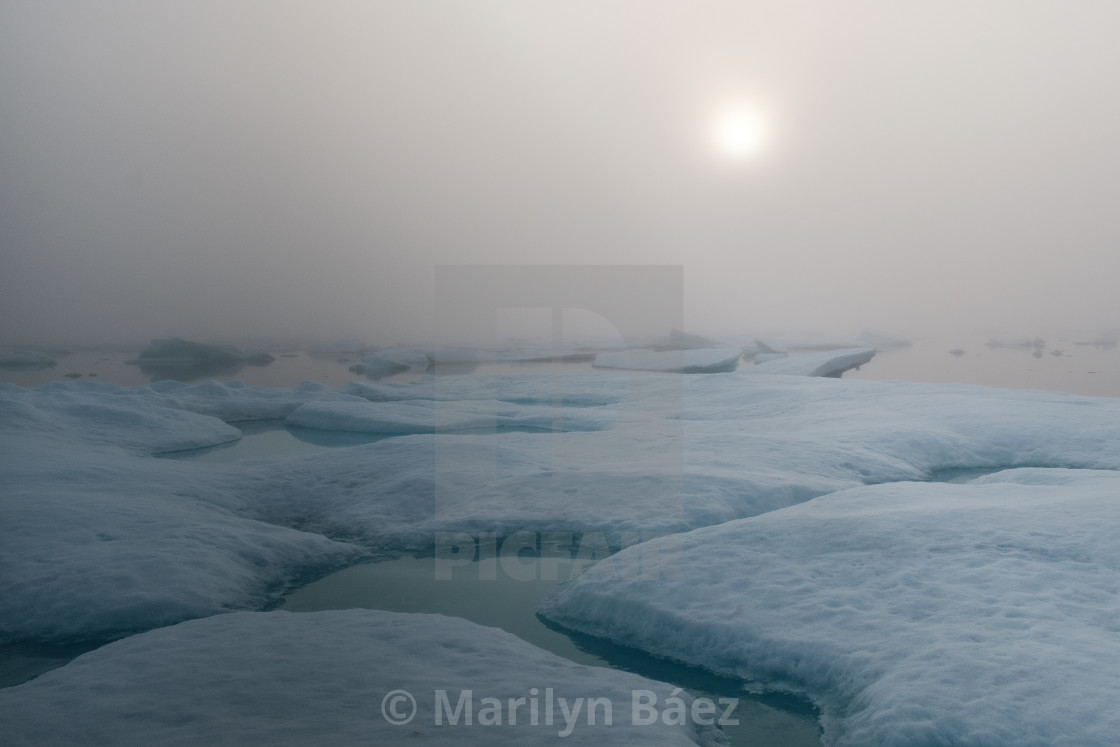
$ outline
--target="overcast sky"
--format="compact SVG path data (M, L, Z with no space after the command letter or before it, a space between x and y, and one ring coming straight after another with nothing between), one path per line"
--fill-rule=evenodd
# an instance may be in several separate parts
M0 0L0 343L34 339L143 341L150 337L362 336L372 343L426 334L448 304L434 297L436 266L451 264L683 265L685 323L700 333L878 329L910 334L959 329L1015 332L1120 326L1116 289L1120 251L1120 2L954 0L858 2L590 0L356 0L352 2ZM742 111L762 133L752 153L731 153L717 147L716 125L728 111Z

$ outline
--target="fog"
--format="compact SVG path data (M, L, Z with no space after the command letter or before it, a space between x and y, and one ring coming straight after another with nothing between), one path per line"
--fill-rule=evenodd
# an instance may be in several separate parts
M857 2L578 0L331 2L0 0L0 342L137 341L173 335L210 340L360 336L372 343L436 336L459 300L436 296L438 267L480 265L681 266L684 296L664 300L691 330L711 334L877 329L907 334L964 329L1034 334L1043 329L1120 327L1115 295L1120 183L1120 6L1110 2ZM721 153L712 130L728 107L750 110L764 133L752 154ZM658 309L663 300L617 284L636 304Z

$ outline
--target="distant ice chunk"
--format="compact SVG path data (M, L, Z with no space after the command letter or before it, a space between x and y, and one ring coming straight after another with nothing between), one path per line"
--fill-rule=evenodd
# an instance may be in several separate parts
M566 627L774 688L805 693L821 707L826 744L1113 745L1120 730L1119 627L1120 473L1032 469L999 473L965 485L896 483L834 493L794 507L634 546L598 564L543 602L542 614ZM653 577L645 570L656 560L667 572Z
M0 368L11 369L41 369L53 367L58 363L53 357L44 353L43 352L21 352L0 354Z
M721 373L735 371L743 351L738 349L726 348L705 348L703 349L673 350L630 349L611 354L599 355L593 363L593 367L680 373Z
M752 360L755 365L766 362L775 360L779 360L787 358L789 354L783 353L758 353L753 356Z
M364 375L372 379L378 379L404 372L410 370L410 364L388 358L377 354L373 354L363 358L361 363L350 366L349 370L353 373Z
M755 338L755 346L759 352L765 354L787 354L788 350L787 346L781 342L771 339Z
M843 372L860 366L871 360L876 352L874 348L853 348L847 349L808 353L761 362L743 370L749 373L760 374L775 374L839 378Z
M413 741L442 744L715 745L725 743L716 727L698 725L688 716L670 726L663 717L648 725L630 716L634 691L646 691L662 707L676 694L688 715L693 699L669 685L621 671L578 665L544 651L508 633L451 617L363 610L306 613L272 612L227 614L156 630L104 646L28 683L0 691L0 715L7 745L168 744L372 745ZM400 725L389 722L393 716L410 717ZM387 700L398 692L400 702Z
M136 362L142 364L165 364L206 362L221 363L238 362L260 364L271 362L275 359L266 353L247 353L232 345L214 345L187 341L180 338L155 339L141 351Z

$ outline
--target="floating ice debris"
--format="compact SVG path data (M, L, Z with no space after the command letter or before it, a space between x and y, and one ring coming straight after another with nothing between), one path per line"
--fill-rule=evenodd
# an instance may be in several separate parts
M0 354L0 368L11 369L40 369L49 368L54 366L58 363L54 358L44 353L38 352L22 352L14 353Z
M735 371L742 354L741 349L725 348L706 348L704 349L673 350L631 349L611 354L599 355L593 363L593 367L692 374L701 373L721 373Z
M756 347L761 353L772 354L787 354L788 350L786 346L780 342L774 340L766 339L756 338L755 343Z
M275 360L272 356L262 352L247 353L234 346L228 345L212 345L187 341L180 338L154 339L143 349L136 360L130 362L145 365L167 365L201 363L236 363L265 364Z
M871 360L876 352L874 348L855 348L802 354L765 361L744 369L745 372L755 374L773 374L839 378L846 371L860 366Z
M353 373L364 375L372 379L379 379L409 370L410 364L388 358L378 354L373 354L363 358L361 363L350 366L349 370Z
M967 352L959 348L955 348L951 350L950 349L949 354L959 357L965 355Z

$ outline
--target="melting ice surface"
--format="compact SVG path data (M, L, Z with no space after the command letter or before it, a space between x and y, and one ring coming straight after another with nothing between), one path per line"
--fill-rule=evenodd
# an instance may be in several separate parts
M197 735L241 730L298 743L304 721L338 744L397 736L370 712L382 693L405 685L431 691L441 681L488 682L505 696L550 680L576 694L587 680L579 665L465 620L371 611L263 612L312 579L375 557L432 551L434 537L571 533L612 551L583 576L550 592L540 609L555 625L743 680L764 691L801 693L819 707L826 741L852 744L930 739L985 743L1109 743L1117 727L1105 702L1115 702L1117 583L1110 539L1120 528L1115 472L1120 469L1120 401L1052 393L740 373L688 376L600 371L560 377L461 376L396 383L279 388L163 382L139 388L73 381L29 389L0 385L0 493L4 496L0 526L0 642L27 647L121 639L23 685L0 690L0 719L23 742L76 742L82 728L106 742L160 740L187 714ZM327 434L344 430L369 442L305 454L255 457L220 463L152 457L244 440L242 425L263 420ZM609 732L611 742L706 743L711 734L672 728L647 733ZM953 486L928 483L943 470L993 470L1029 466ZM649 550L669 559L664 577L646 578L636 555ZM612 694L638 685L629 672L610 672ZM237 694L260 691L251 710L230 708ZM316 660L330 662L332 678L305 678ZM526 733L493 731L494 739L526 740Z

